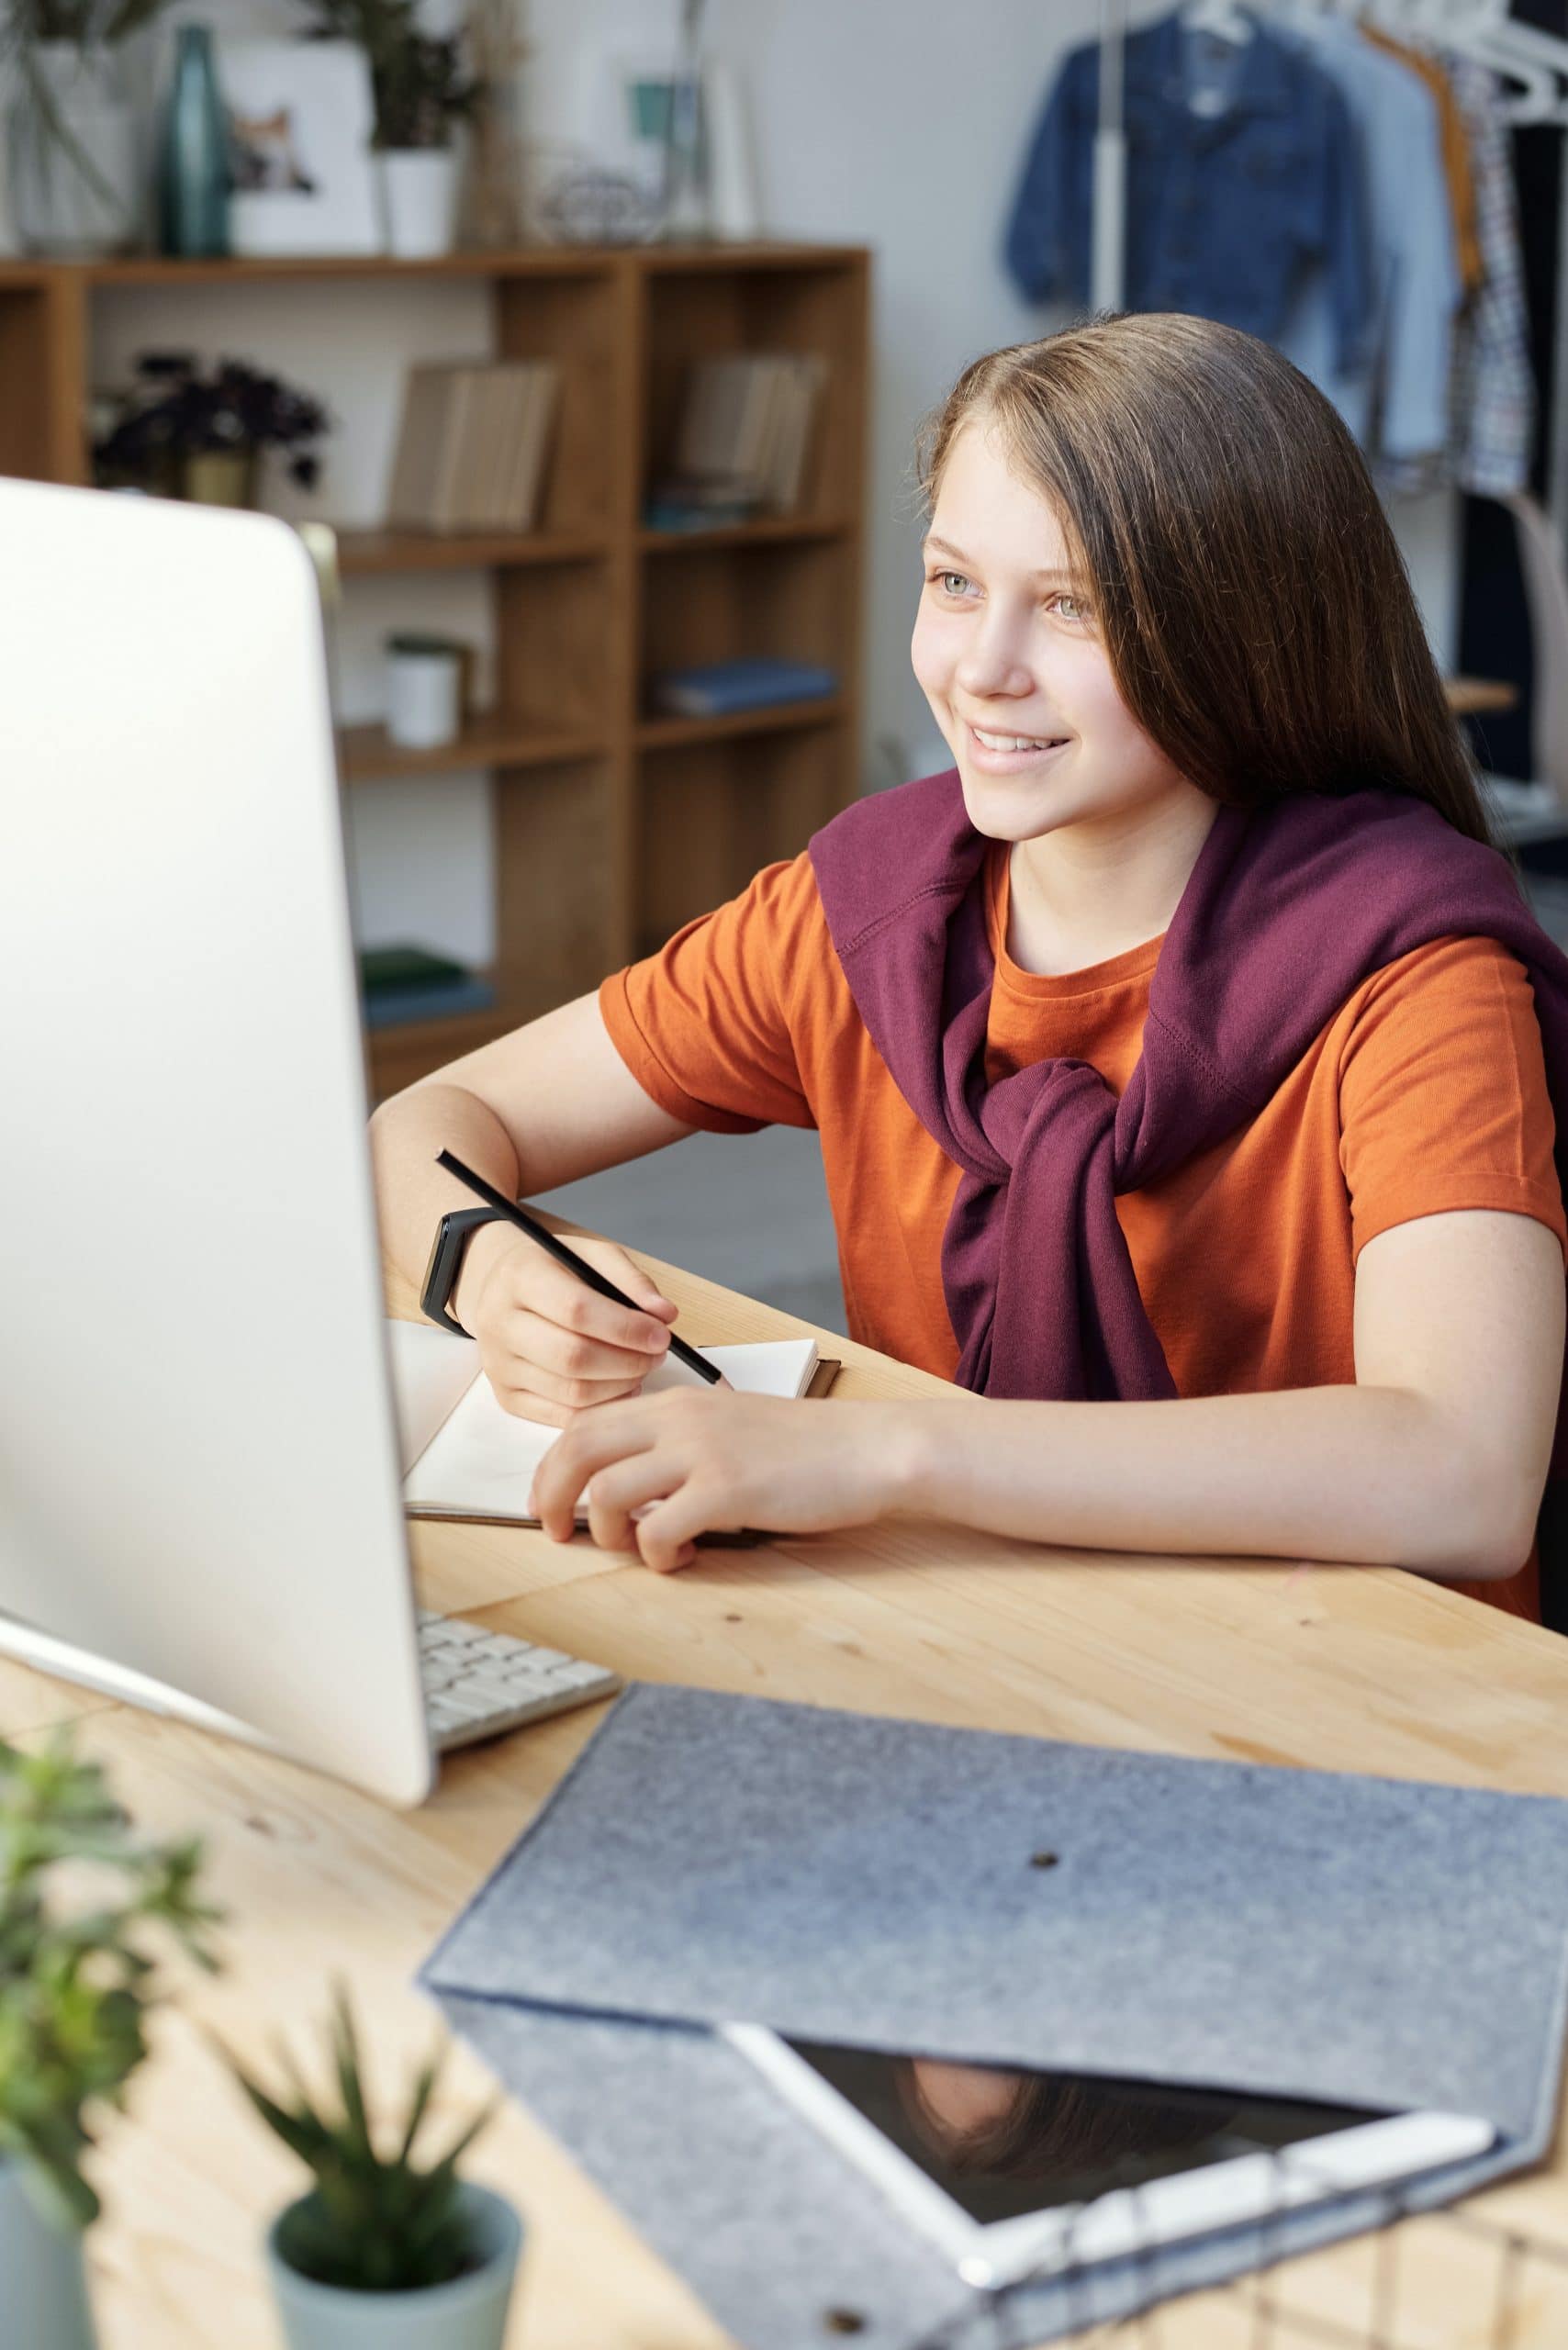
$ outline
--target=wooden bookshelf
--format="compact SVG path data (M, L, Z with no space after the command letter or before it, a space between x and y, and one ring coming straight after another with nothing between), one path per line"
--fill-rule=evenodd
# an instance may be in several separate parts
M714 716L664 715L645 720L636 730L636 742L642 749L656 749L686 744L728 741L737 737L802 728L816 729L838 722L842 716L843 699L837 696Z
M384 257L194 261L146 257L85 263L0 261L0 473L84 485L90 477L85 426L97 288L188 288L191 343L199 345L204 287L332 278L351 303L355 284L459 276L487 285L494 356L552 358L561 369L561 411L537 530L526 535L343 529L338 552L348 595L356 577L480 570L488 576L495 626L496 708L471 720L459 744L425 753L393 746L378 725L345 728L340 744L344 782L488 769L493 777L498 1005L494 1011L370 1033L372 1084L380 1097L574 994L743 887L763 864L792 854L857 791L869 257L864 248L780 244L626 249L560 247L404 262ZM746 349L824 352L831 364L801 513L691 532L647 530L641 521L645 489L668 457L687 366L698 357ZM716 719L670 718L653 710L648 680L659 669L767 653L826 663L842 681L829 699Z
M522 767L598 756L607 749L606 740L579 733L560 733L488 715L466 726L454 742L430 748L409 747L391 741L380 724L350 726L338 732L340 766L345 781L431 775L487 768Z
M551 565L608 554L610 543L603 533L585 534L539 532L528 534L480 532L443 533L346 529L337 532L340 568L343 576L417 571Z

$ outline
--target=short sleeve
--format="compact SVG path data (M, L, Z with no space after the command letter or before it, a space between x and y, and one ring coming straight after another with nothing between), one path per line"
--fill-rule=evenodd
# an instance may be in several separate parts
M801 975L821 968L822 956L832 952L808 853L767 867L738 897L681 928L658 952L605 979L599 990L599 1004L610 1038L633 1076L656 1103L686 1125L714 1132L751 1133L770 1123L811 1127L816 1123L799 1069L790 1009Z
M1365 989L1339 1057L1341 1164L1351 1204L1353 1254L1384 1229L1425 1215L1460 1210L1499 1210L1521 1214L1545 1224L1568 1248L1568 1229L1554 1158L1555 1124L1530 982L1523 966L1490 937L1455 937L1432 942L1386 968Z

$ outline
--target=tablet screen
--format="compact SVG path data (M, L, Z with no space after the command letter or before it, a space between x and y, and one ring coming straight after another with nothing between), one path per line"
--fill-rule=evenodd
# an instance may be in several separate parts
M1261 2151L1272 2150L1383 2118L1384 2109L1322 2104L1070 2073L1003 2070L790 2040L786 2044L982 2227Z

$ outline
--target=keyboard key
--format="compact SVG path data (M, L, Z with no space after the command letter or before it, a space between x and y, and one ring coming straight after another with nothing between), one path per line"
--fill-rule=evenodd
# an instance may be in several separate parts
M419 1617L421 1673L432 1739L443 1748L470 1743L526 1721L539 1719L609 1695L621 1684L617 1676L606 1669L455 1617L420 1610Z

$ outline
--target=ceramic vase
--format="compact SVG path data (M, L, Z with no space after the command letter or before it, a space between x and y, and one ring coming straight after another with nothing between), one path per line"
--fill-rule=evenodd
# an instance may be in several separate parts
M124 249L134 241L139 204L135 119L114 53L107 47L53 41L35 44L30 62L37 90L19 76L9 119L13 209L19 240L32 252L56 258L93 258Z

